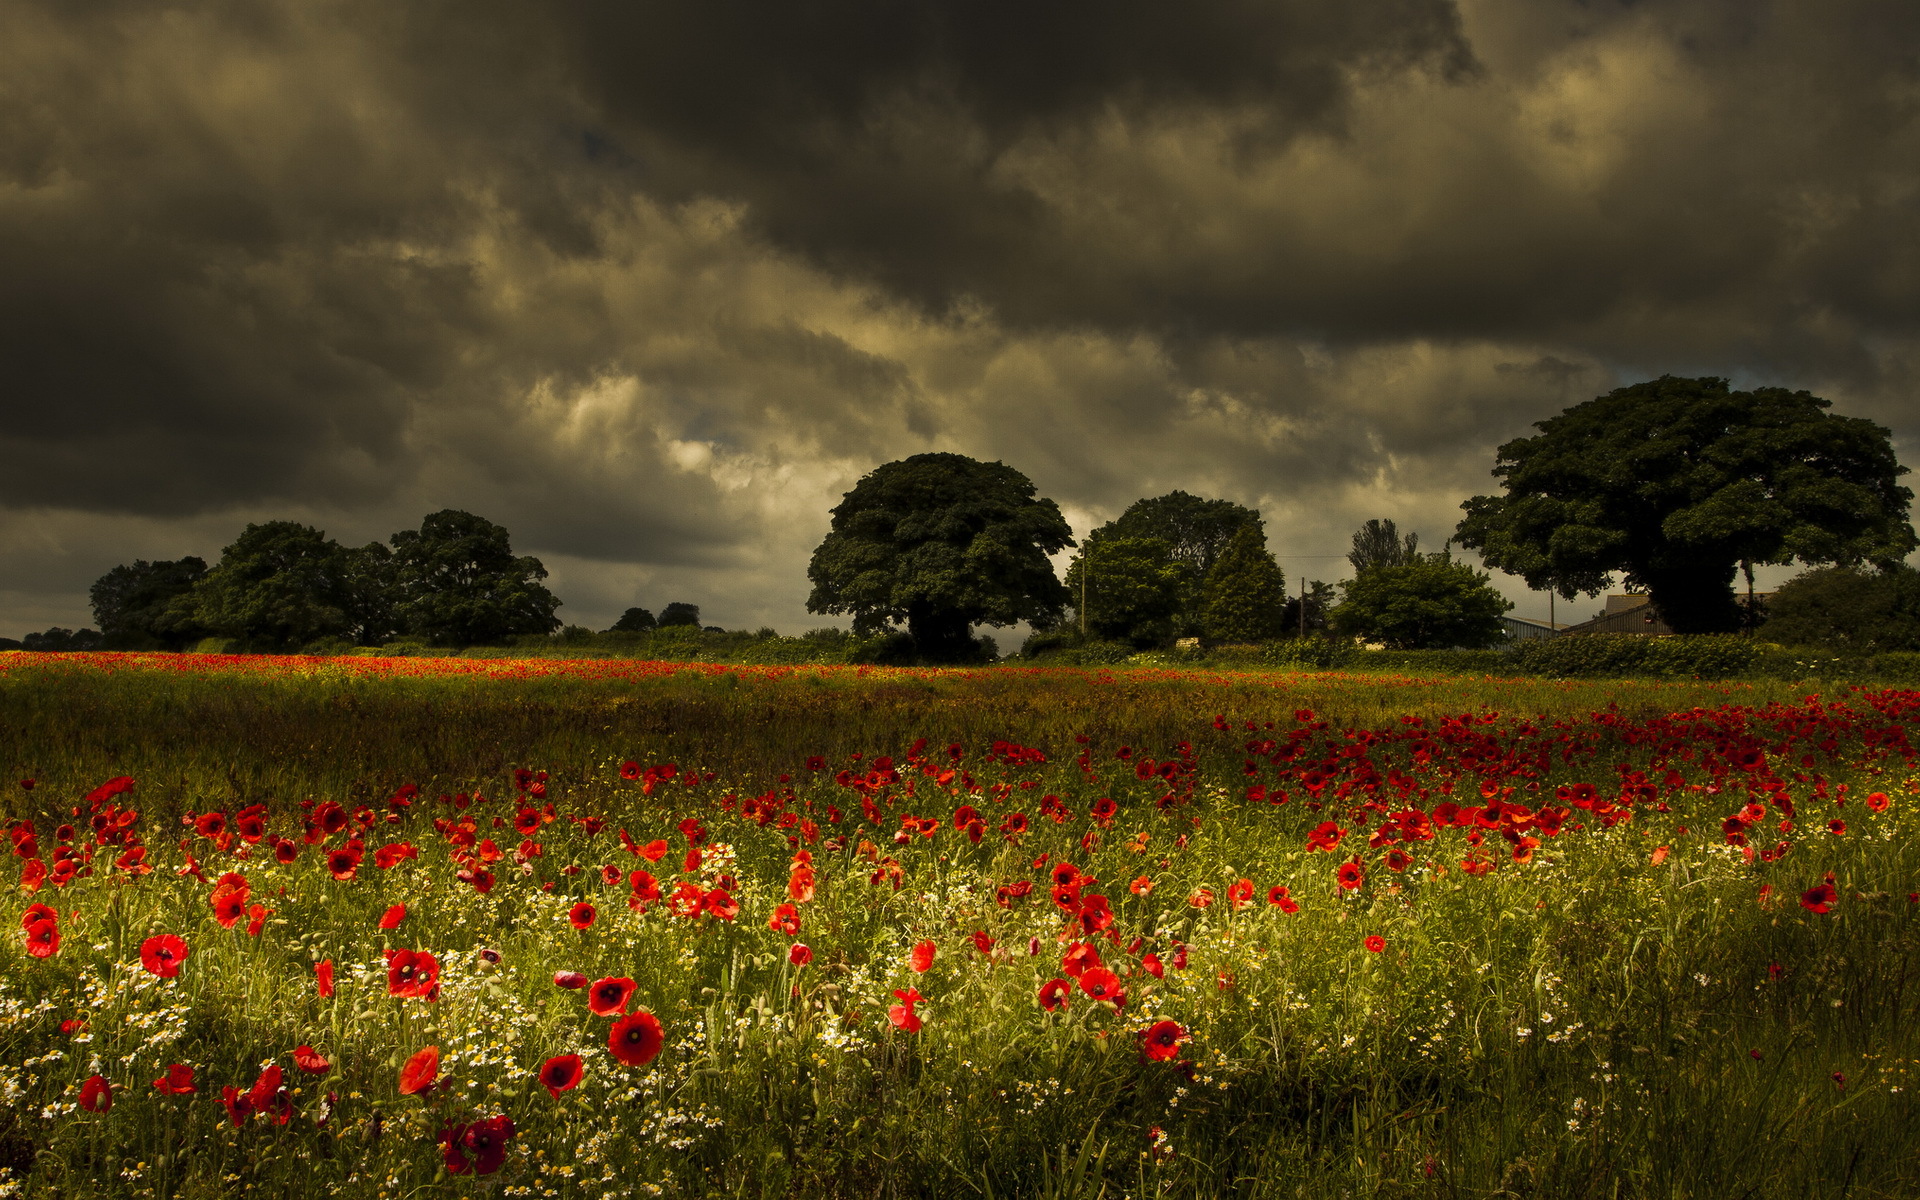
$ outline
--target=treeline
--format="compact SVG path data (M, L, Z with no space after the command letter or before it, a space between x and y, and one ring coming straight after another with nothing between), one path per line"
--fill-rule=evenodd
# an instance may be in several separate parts
M1066 583L1071 606L1060 620L1035 622L1037 632L1024 649L1030 655L1106 642L1145 651L1195 639L1212 644L1243 644L1328 635L1377 643L1396 649L1481 648L1500 644L1506 636L1500 618L1512 606L1491 587L1489 577L1453 559L1449 551L1421 554L1416 533L1400 534L1391 520L1371 520L1354 533L1348 560L1353 577L1337 584L1311 579L1292 595L1284 572L1268 548L1263 519L1256 510L1229 501L1176 492L1135 502L1118 518L1092 531L1068 566Z
M52 650L184 650L211 638L227 639L235 650L268 653L380 644L401 636L444 648L493 644L526 634L550 634L561 626L555 614L561 603L542 583L548 572L537 558L512 554L508 530L470 512L443 510L425 517L419 529L397 531L388 542L346 547L312 526L288 520L249 524L212 567L199 557L117 565L89 589L97 630L55 629L21 639L20 648Z

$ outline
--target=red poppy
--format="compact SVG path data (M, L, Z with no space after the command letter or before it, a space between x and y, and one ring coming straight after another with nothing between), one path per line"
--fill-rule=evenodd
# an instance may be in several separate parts
M1831 833L1837 836L1844 836L1848 830L1845 821L1841 819L1836 818L1828 821L1828 827Z
M362 859L362 850L350 845L329 852L327 856L327 868L332 877L341 881L351 881L357 878L357 868Z
M284 1080L284 1074L281 1068L276 1064L269 1066L263 1070L249 1093L249 1101L254 1112L267 1112L279 1094Z
M210 898L210 903L216 919L220 925L226 928L232 928L246 913L248 894L244 888L233 890L216 887Z
M1115 973L1103 967L1090 967L1079 975L1079 988L1091 998L1097 1000L1111 1000L1121 994L1121 981Z
M515 1123L506 1115L500 1115L468 1124L450 1126L443 1134L443 1159L450 1174L474 1173L484 1175L494 1173L504 1164L506 1145L515 1133Z
M590 1011L599 1016L615 1016L624 1013L637 987L633 979L625 977L608 977L594 982L589 990L588 999Z
M200 836L206 838L215 838L225 831L226 825L226 819L224 814L219 812L207 812L199 815L194 821L195 832Z
M397 928L403 921L408 913L405 904L395 904L386 910L378 923L378 927L382 930L391 930Z
M164 934L147 938L142 944L140 954L143 967L153 975L163 978L173 978L178 975L182 963L188 958L190 951L183 939L174 934Z
M43 921L58 922L58 913L55 909L44 903L35 903L27 908L23 914L21 923L23 929L29 929L35 924Z
M1255 886L1250 879L1241 878L1227 888L1227 897L1232 907L1236 909L1243 909L1252 906Z
M418 850L410 844L403 842L385 845L375 851L375 866L383 871L389 870L398 865L400 861L418 858Z
M909 966L917 973L925 973L931 966L935 958L936 950L935 942L929 940L921 940L912 949Z
M1143 1048L1146 1058L1155 1061L1165 1061L1178 1055L1180 1045L1187 1035L1185 1029L1172 1019L1162 1019L1143 1032Z
M569 911L568 918L573 928L577 930L586 930L594 924L597 918L597 910L592 904L584 901L575 904Z
M994 943L992 938L984 931L975 931L970 937L978 953L984 956L990 956Z
M1077 942L1069 946L1062 957L1062 968L1069 977L1079 978L1086 970L1103 965L1097 950L1091 943Z
M82 1084L78 1100L80 1108L93 1113L104 1113L112 1107L113 1099L111 1086L103 1076L95 1074Z
M261 904L250 905L248 912L249 919L246 931L250 936L259 936L263 930L267 918L272 915L274 911Z
M282 865L291 865L297 858L299 850L297 843L288 838L279 838L274 844L274 855L276 862Z
M1337 872L1337 880L1340 887L1345 890L1353 890L1358 888L1364 883L1365 875L1359 863L1352 861L1348 861L1341 864Z
M669 843L663 839L655 839L639 849L640 856L651 862L656 862L666 855L670 848Z
M429 1046L411 1055L402 1068L399 1077L399 1092L403 1095L415 1095L427 1090L433 1086L438 1076L440 1052L437 1046Z
M1380 953L1385 949L1386 943L1384 937L1377 935L1368 935L1364 941L1365 948L1371 953Z
M401 997L417 997L431 1000L437 998L439 963L430 952L402 949L393 953L389 960L388 982L390 995Z
M1068 980L1056 978L1049 981L1039 989L1038 999L1042 1008L1047 1011L1058 1011L1067 1007L1072 993L1072 985Z
M331 998L334 994L334 965L330 959L321 961L315 965L316 986L319 998Z
M1398 873L1404 872L1412 865L1413 859L1403 851L1396 849L1388 853L1383 860L1383 864L1391 871Z
M295 1065L302 1071L309 1074L324 1075L331 1071L332 1065L329 1060L314 1050L310 1045L303 1044L295 1048L292 1055Z
M587 986L589 980L585 974L575 971L563 971L555 972L553 981L556 986L570 990L576 990Z
M768 929L789 936L797 935L801 927L801 919L798 909L792 903L782 903L774 910L769 919Z
M639 1009L615 1022L609 1032L608 1049L615 1059L628 1066L645 1066L659 1054L664 1044L664 1035L660 1022L647 1010Z
M55 923L50 920L41 920L29 926L26 931L26 950L32 957L47 958L57 954L61 943L61 936Z
M1214 894L1210 888L1203 887L1196 890L1189 898L1188 902L1190 906L1203 909L1211 906L1214 902L1215 898Z
M163 1094L176 1095L196 1093L198 1089L193 1082L194 1069L191 1065L181 1064L173 1064L168 1067L166 1077L154 1081L153 1086Z
M789 950L789 963L798 967L808 966L812 961L813 956L809 947L804 944L796 943Z
M1877 813L1883 812L1889 807L1890 799L1885 792L1876 791L1869 794L1865 799L1865 803L1870 810Z
M231 1123L235 1127L241 1127L253 1111L252 1104L247 1093L232 1085L228 1085L223 1088L221 1102L227 1110Z
M1826 914L1837 901L1838 893L1831 884L1823 883L1804 892L1800 901L1802 907L1817 914Z
M583 1061L579 1055L565 1055L551 1058L544 1063L539 1072L539 1080L556 1100L561 1092L571 1089L579 1083L583 1075Z
M1129 890L1134 894L1140 896L1146 896L1154 889L1155 883L1147 876L1143 875L1135 879L1129 886Z
M916 1004L925 998L913 988L894 990L893 994L901 1003L890 1006L888 1010L889 1022L906 1033L918 1033L923 1027L923 1022L915 1010Z
M731 921L738 915L739 907L726 888L716 887L706 893L701 902L701 907L707 914L726 921Z

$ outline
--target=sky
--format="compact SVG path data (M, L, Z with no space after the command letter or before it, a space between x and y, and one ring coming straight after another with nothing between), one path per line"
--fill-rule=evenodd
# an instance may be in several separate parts
M693 602L709 624L796 632L832 622L805 612L807 560L840 497L876 465L924 451L957 452L1018 467L1082 534L1142 498L1178 489L1258 507L1287 577L1342 578L1351 531L1380 516L1438 546L1472 494L1494 491L1494 448L1570 405L1664 372L1806 389L1892 429L1903 462L1920 461L1920 7L1907 0L1027 0L811 0L802 3L543 0L5 0L0 23L0 635L91 623L86 588L116 563L219 553L248 522L295 518L358 545L456 507L496 520L548 567L564 621L604 629L627 607ZM1544 596L1501 578L1520 616L1545 616Z

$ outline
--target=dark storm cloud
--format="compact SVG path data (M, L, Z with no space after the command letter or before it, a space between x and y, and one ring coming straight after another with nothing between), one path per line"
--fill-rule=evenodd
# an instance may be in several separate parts
M16 3L0 8L0 362L0 568L46 603L0 598L7 613L80 606L78 581L134 556L212 555L243 521L296 514L352 541L383 537L441 506L468 507L508 526L598 618L668 587L729 623L799 622L806 556L838 495L878 462L931 448L1002 459L1026 470L1084 526L1175 486L1259 504L1295 550L1386 514L1443 538L1462 496L1487 488L1491 447L1606 387L1670 370L1811 388L1910 437L1920 360L1920 9L1903 0L1587 2L1396 0L1145 3L359 3L349 0Z

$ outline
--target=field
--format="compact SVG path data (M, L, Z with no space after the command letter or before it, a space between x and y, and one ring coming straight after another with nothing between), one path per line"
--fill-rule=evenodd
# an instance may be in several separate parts
M1920 1194L1920 975L1920 770L1908 738L1920 693L1753 684L1661 684L1264 672L716 667L624 661L0 655L0 761L11 850L0 983L0 1195L680 1196L1887 1197Z

